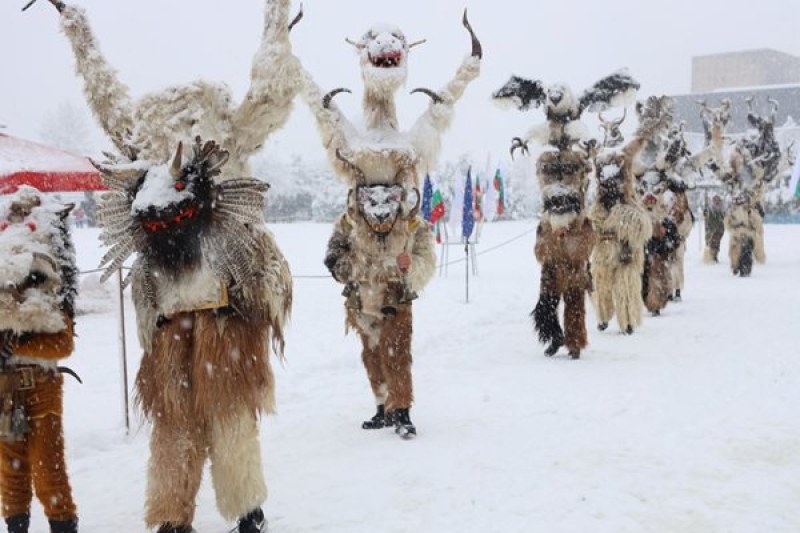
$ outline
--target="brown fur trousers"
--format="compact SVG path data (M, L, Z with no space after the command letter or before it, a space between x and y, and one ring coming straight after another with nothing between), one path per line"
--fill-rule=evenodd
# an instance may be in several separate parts
M267 495L262 469L258 430L258 413L273 411L274 387L267 346L270 328L265 321L247 321L237 315L216 317L212 311L176 313L153 334L153 349L143 357L136 381L138 402L146 415L153 423L145 521L149 528L165 522L190 525L194 516L195 500L206 459L211 459L211 474L220 513L227 519L234 519L262 504Z
M347 323L357 331L362 343L362 358L376 403L385 406L386 412L410 408L413 401L411 338L412 338L412 311L411 304L397 306L397 315L380 318L363 314L356 310L348 310Z
M35 367L35 388L18 392L29 418L30 431L23 440L15 442L0 442L0 488L3 516L8 517L29 513L34 489L48 519L59 521L67 521L76 518L76 508L66 470L62 421L63 405L63 376Z
M550 343L550 347L545 351L546 355L553 355L561 345L566 345L572 357L578 357L582 348L588 344L585 317L585 307L584 292L590 289L591 281L589 274L589 257L593 246L594 234L589 220L582 217L572 223L566 230L554 231L547 220L542 220L537 229L537 238L535 246L535 256L542 266L539 299L531 315L541 343ZM558 306L562 297L564 301L564 326L563 331L558 318Z

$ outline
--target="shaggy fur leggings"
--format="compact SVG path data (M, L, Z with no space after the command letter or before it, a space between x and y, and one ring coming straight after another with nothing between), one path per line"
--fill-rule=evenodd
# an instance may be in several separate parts
M542 266L540 282L540 296L532 315L540 342L545 343L556 341L565 345L572 352L579 353L588 343L588 339L585 321L585 301L584 296L586 289L586 266L560 265L553 263L546 263ZM558 307L562 296L564 301L564 326L563 331L558 318Z
M384 403L386 412L410 408L413 401L411 340L412 334L412 318L411 305L398 307L397 315L384 318L379 322L379 337L376 344L373 337L359 327L359 331L363 347L362 358L367 373L371 388L378 404Z
M164 424L155 418L150 443L151 455L150 460L146 504L146 523L149 528L165 523L177 525L191 525L195 510L195 499L201 483L203 467L206 459L210 459L212 480L218 509L223 517L230 520L240 517L262 504L267 499L267 490L262 471L261 453L258 435L258 419L248 411L227 418L224 423L216 420L201 421L188 416L180 423Z
M76 510L66 469L62 421L63 405L63 376L43 371L37 371L36 384L33 389L19 392L29 418L30 431L22 442L0 442L0 489L3 516L8 517L29 513L34 489L48 519L59 521L67 521L76 517Z

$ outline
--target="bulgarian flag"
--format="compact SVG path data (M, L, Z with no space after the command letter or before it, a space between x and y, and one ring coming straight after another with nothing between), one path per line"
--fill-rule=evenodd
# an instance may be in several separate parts
M433 224L435 224L441 220L445 216L446 212L445 204L440 190L436 189L433 193L431 200L431 209L429 221Z
M493 186L496 191L498 195L497 200L497 204L496 213L501 216L505 210L505 196L503 179L499 168L498 168L493 179Z

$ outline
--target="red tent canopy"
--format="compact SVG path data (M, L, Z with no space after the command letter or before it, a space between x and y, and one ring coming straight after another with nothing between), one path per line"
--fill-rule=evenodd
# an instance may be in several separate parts
M44 192L65 192L105 190L100 174L91 164L87 158L44 145L21 139L0 133L0 194L9 194L15 192L20 185L30 185Z

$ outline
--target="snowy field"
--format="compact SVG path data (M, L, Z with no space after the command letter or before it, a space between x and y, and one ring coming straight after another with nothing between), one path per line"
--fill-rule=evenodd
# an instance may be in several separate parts
M538 294L538 267L533 259L534 221L486 225L479 248L479 276L470 280L470 303L465 302L463 262L451 266L447 277L437 277L415 306L414 369L416 402L411 414L420 434L415 441L402 441L390 430L367 432L359 424L375 411L355 336L345 337L341 287L323 275L322 258L330 227L314 223L272 226L297 278L285 366L275 362L279 414L262 421L262 442L270 497L265 507L272 533L501 532L800 532L800 256L800 226L766 226L767 265L755 265L751 279L733 278L727 264L702 265L697 226L690 238L684 301L668 305L660 318L648 318L632 338L621 335L615 322L601 334L589 313L590 345L578 360L544 357L527 318ZM83 386L66 379L66 425L69 466L84 532L141 532L149 431L134 415L129 436L123 424L116 302L88 279L80 306L91 311L78 317L78 348L69 363L85 379ZM198 499L196 527L200 533L223 533L233 527L218 516L207 474ZM75 230L80 268L94 269L101 254L94 229ZM132 306L126 295L130 383L138 366L139 353ZM40 508L34 510L32 531L45 531ZM463 248L451 247L451 260L463 256Z

